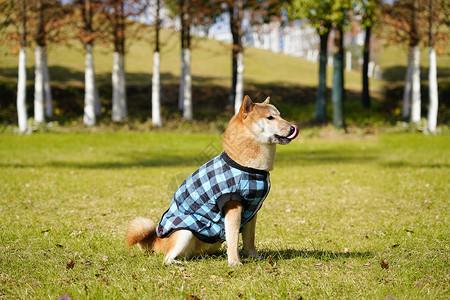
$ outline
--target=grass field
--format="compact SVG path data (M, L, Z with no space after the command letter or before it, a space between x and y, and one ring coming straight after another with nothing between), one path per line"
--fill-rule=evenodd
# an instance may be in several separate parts
M228 268L224 247L215 255L185 261L182 266L165 266L161 255L145 255L136 248L126 249L124 238L127 223L136 216L145 216L157 221L167 207L177 183L210 157L221 152L220 134L175 133L154 131L149 133L130 132L102 133L49 133L24 136L0 135L0 299L55 299L65 294L75 299L184 299L191 294L203 299L404 299L448 299L450 284L449 186L450 142L448 135L434 136L394 133L357 137L321 139L301 138L286 146L279 146L275 168L271 173L272 189L259 214L257 228L257 249L266 258L263 262L244 258L244 266Z

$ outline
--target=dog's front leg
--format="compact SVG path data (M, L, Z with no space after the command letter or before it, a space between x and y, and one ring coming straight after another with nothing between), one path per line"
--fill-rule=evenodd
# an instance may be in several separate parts
M239 251L238 247L239 241L239 233L241 221L242 207L240 203L236 201L230 201L225 204L224 210L225 212L225 233L226 235L227 247L228 265L231 266L240 265L241 263L239 260Z
M247 223L242 232L243 242L243 248L246 253L251 257L254 259L258 259L258 255L255 246L255 234L256 222L257 216L255 215L251 220L249 223Z

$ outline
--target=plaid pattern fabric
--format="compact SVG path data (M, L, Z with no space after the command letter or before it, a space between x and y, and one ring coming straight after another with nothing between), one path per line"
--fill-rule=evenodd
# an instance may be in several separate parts
M243 167L231 159L227 154L223 152L202 166L189 176L175 192L169 208L163 215L157 227L157 236L162 237L167 237L177 230L184 229L190 230L201 240L208 243L214 243L225 239L225 217L222 209L227 202L232 200L239 201L243 207L241 230L254 216L260 208L270 189L269 173L265 171Z

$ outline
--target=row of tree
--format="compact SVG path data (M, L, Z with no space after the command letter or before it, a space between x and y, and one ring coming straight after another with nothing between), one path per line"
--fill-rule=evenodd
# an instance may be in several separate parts
M421 94L420 71L420 57L421 41L425 45L429 47L429 71L428 75L429 87L429 102L427 123L428 131L435 132L437 123L438 103L438 90L436 60L436 49L441 53L448 42L448 28L450 24L450 3L445 0L428 0L424 1L414 0L407 1L398 1L391 5L383 6L382 12L384 17L385 27L384 38L389 41L408 45L409 54L408 57L408 65L405 76L405 81L403 97L402 114L403 117L410 117L411 122L416 123L421 120Z
M85 92L83 121L88 126L96 125L96 117L102 112L96 85L92 49L96 40L107 41L113 44L112 99L112 120L118 122L123 121L127 116L125 69L126 34L130 31L132 20L151 7L154 12L154 45L152 87L152 121L155 126L161 126L159 69L160 63L160 48L159 35L161 24L160 10L162 6L168 7L172 17L179 16L181 38L179 106L185 119L192 119L193 114L191 85L191 37L190 30L192 26L210 24L222 13L228 12L232 37L232 83L229 102L238 111L243 97L244 54L242 24L245 14L251 23L266 22L281 15L281 11L287 11L290 19L306 19L316 29L320 39L319 80L314 117L321 121L326 120L326 71L328 40L331 30L335 32L334 42L332 95L333 121L336 128L345 128L344 113L344 62L343 35L352 22L357 22L365 31L364 60L362 72L362 105L368 109L371 104L369 93L368 68L371 33L376 20L382 16L385 27L382 31L387 38L402 42L408 40L412 62L417 62L417 51L420 40L424 36L422 28L425 23L429 23L430 69L430 91L429 130L435 132L437 115L437 92L434 41L446 38L435 29L448 20L448 4L443 0L429 0L425 1L411 0L398 1L391 5L382 5L379 0L294 0L290 1L258 0L239 0L215 1L193 0L158 0L79 0L67 1L45 0L0 0L1 29L9 42L20 41L17 105L20 131L27 131L27 121L25 95L26 71L25 67L27 39L31 35L35 45L35 75L34 118L36 122L43 122L46 116L52 116L52 104L48 70L46 64L46 48L48 44L76 38L82 42L85 50ZM409 67L405 89L404 116L409 115L409 96L412 89L412 104L411 121L416 122L420 119L420 95L417 102L417 88L420 94L420 77L417 83L417 64L412 63L413 67ZM422 7L424 2L428 3L428 9ZM132 28L140 29L135 23Z
M57 43L70 41L76 39L82 43L85 50L85 89L83 122L88 126L96 125L96 118L101 112L100 102L95 77L93 51L94 42L99 38L104 43L112 42L114 51L112 79L113 89L113 100L112 117L114 121L120 121L126 118L126 91L124 64L126 25L130 23L130 17L141 14L146 6L146 1L102 0L75 0L71 2L67 1L41 0L1 0L0 7L2 14L0 20L0 28L5 39L11 45L13 50L19 48L19 61L17 103L19 127L22 132L27 130L26 91L26 47L31 44L27 40L32 39L35 45L35 62L34 117L35 122L39 123L44 121L46 116L52 118L53 112L49 73L47 66L47 55L46 50L49 43Z
M409 56L403 103L403 117L410 117L411 122L416 123L421 120L420 81L420 42L422 41L429 46L429 97L430 101L427 126L428 132L435 132L437 122L438 100L438 88L437 83L435 42L439 41L444 46L448 39L449 12L449 2L444 0L405 0L395 1L391 4L384 4L378 0L326 0L322 1L306 0L294 0L291 5L291 15L302 18L307 18L310 24L317 29L320 39L319 81L315 113L317 119L322 120L326 119L326 71L328 38L331 30L335 30L333 65L333 84L332 91L333 119L335 127L340 128L345 126L343 114L343 46L342 42L343 32L355 19L359 21L359 25L365 32L365 40L363 49L362 86L362 104L366 109L371 106L369 91L368 69L371 37L373 26L377 27L379 35L389 42L408 44Z

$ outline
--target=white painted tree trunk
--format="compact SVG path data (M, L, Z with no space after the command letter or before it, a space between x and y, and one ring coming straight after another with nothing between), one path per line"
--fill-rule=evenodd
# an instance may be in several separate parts
M27 123L28 115L27 117L26 102L26 76L27 78L26 69L26 50L24 46L20 51L19 55L18 76L17 100L18 123L20 132L26 132L28 128Z
M346 71L349 72L351 71L352 67L352 52L350 51L346 51Z
M124 56L117 52L113 52L113 61L112 84L113 91L112 106L112 120L116 122L120 122L124 120L127 116L125 84L124 61Z
M428 124L428 131L432 133L436 131L437 122L438 108L438 91L437 78L436 55L434 47L430 47L429 52L429 97Z
M43 56L43 50L41 46L36 46L35 51L35 73L34 96L34 119L36 123L44 122L44 89L43 91L44 83L44 79Z
M45 105L45 116L48 117L53 117L53 111L52 98L50 82L50 78L48 69L47 60L46 50L44 47L43 52L43 61L44 81L44 85Z
M85 89L84 108L84 112L83 121L86 126L92 126L96 124L95 107L95 79L93 59L92 50L92 45L86 45L85 62Z
M411 81L412 75L412 51L413 50L409 49L408 56L408 64L405 77L405 82L403 95L402 110L402 117L406 118L406 117L410 116L410 105L411 93L412 79Z
M153 63L152 86L152 122L153 126L160 127L161 127L162 123L161 121L160 102L160 56L159 52L154 52L153 59Z
M413 53L412 78L412 95L411 100L412 98L411 109L411 122L416 123L420 121L421 117L421 105L420 82L420 47L416 45L413 49Z
M127 103L126 84L125 65L125 56L122 54L120 57L120 82L121 82L120 86L121 96L122 94L120 105L121 103L121 111L122 115L121 115L123 120L127 118Z
M94 76L94 108L95 114L96 116L100 116L102 112L101 104L100 101L99 96L98 89L95 78Z
M192 95L191 72L190 70L191 66L191 54L190 49L184 49L183 62L184 60L185 69L184 73L183 94L183 118L189 120L193 118Z
M186 66L185 68L185 63L184 59L185 55L185 49L183 48L181 49L180 62L180 74L179 91L178 108L181 110L183 110L184 95L184 86L185 72Z
M235 114L238 113L242 103L244 95L243 89L244 83L244 56L242 52L239 52L237 56L237 70L236 89L235 104L234 111L235 109Z

